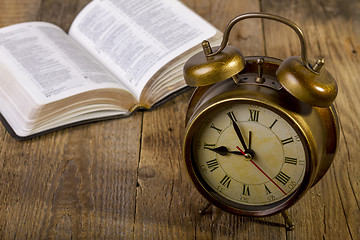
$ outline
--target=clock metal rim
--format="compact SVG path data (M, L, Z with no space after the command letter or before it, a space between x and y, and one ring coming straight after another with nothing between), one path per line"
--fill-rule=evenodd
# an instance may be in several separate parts
M304 133L301 128L291 116L276 106L258 99L253 99L237 97L233 97L209 105L199 113L195 113L196 115L189 123L186 130L184 147L183 150L186 167L191 179L199 192L214 205L221 208L226 211L239 215L259 217L273 215L290 207L310 188L311 183L309 175L313 170L313 166L310 161L310 147ZM214 108L218 107L222 107L222 105L230 105L236 102L255 105L259 105L274 112L280 116L291 125L291 126L299 136L305 151L305 155L306 167L303 181L295 191L287 197L274 203L263 205L265 207L256 206L252 206L236 203L229 200L224 200L225 198L213 191L201 178L197 172L195 164L192 158L192 139L198 127L208 111L213 111Z

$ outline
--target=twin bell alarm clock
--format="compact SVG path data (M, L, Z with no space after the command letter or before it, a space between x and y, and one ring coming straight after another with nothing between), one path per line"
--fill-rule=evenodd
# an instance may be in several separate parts
M323 59L317 60L314 64L310 64L307 57L306 43L304 35L299 27L289 20L278 16L264 13L248 13L236 17L227 26L220 46L212 48L207 40L202 43L203 51L191 57L184 66L184 77L187 84L196 87L189 104L186 117L186 132L183 147L183 154L187 171L196 188L208 201L202 212L210 205L214 205L225 211L241 216L260 217L282 213L286 221L287 228L292 230L294 226L286 210L294 204L325 175L333 160L338 146L339 132L337 115L333 103L337 95L337 85L335 79L325 68ZM291 27L299 38L301 46L301 57L292 56L282 61L274 58L265 56L255 57L244 57L238 49L227 44L231 29L237 22L251 18L263 18L277 21Z

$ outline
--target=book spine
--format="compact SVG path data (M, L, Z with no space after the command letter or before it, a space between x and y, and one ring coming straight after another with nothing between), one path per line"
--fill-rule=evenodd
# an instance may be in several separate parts
M133 112L140 110L147 110L151 109L151 106L144 104L137 104L131 108L130 109L130 110L128 111Z

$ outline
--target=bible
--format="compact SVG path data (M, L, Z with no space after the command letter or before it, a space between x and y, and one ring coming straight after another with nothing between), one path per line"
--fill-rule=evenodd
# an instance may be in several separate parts
M69 126L116 117L125 117L139 109L150 109L174 95L186 87L182 74L183 65L190 56L201 50L201 41L207 39L214 44L219 44L222 36L218 30L177 0L135 0L131 1L121 0L93 0L77 15L67 33L56 25L44 22L26 22L0 28L0 109L2 122L12 136L19 139L26 139Z

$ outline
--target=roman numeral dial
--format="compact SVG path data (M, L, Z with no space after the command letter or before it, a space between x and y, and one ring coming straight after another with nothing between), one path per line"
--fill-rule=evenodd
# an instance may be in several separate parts
M289 157L285 157L285 163L290 164L297 165L297 159L295 158Z
M231 182L231 178L229 176L225 175L220 182L221 184L227 188L229 188Z
M221 134L222 129L218 128L213 124L209 127L215 130L220 134Z
M211 172L212 172L217 169L218 169L219 165L219 164L216 159L214 159L206 162L207 166Z
M259 120L259 111L257 110L249 109L250 113L250 116L249 121L253 121L258 122Z
M291 197L293 192L298 189L303 180L307 164L306 154L303 144L299 139L299 132L294 129L294 125L282 115L267 107L256 103L250 104L241 102L230 106L221 107L209 112L204 120L197 127L193 141L192 164L196 168L194 172L202 187L206 188L206 193L213 194L214 198L220 197L227 200L229 204L234 203L239 205L260 206L267 206Z
M276 177L277 180L284 185L290 180L290 176L289 176L286 174L282 172L280 172Z
M293 138L292 137L288 137L290 138L287 138L283 140L281 140L282 144L284 145L294 142Z

